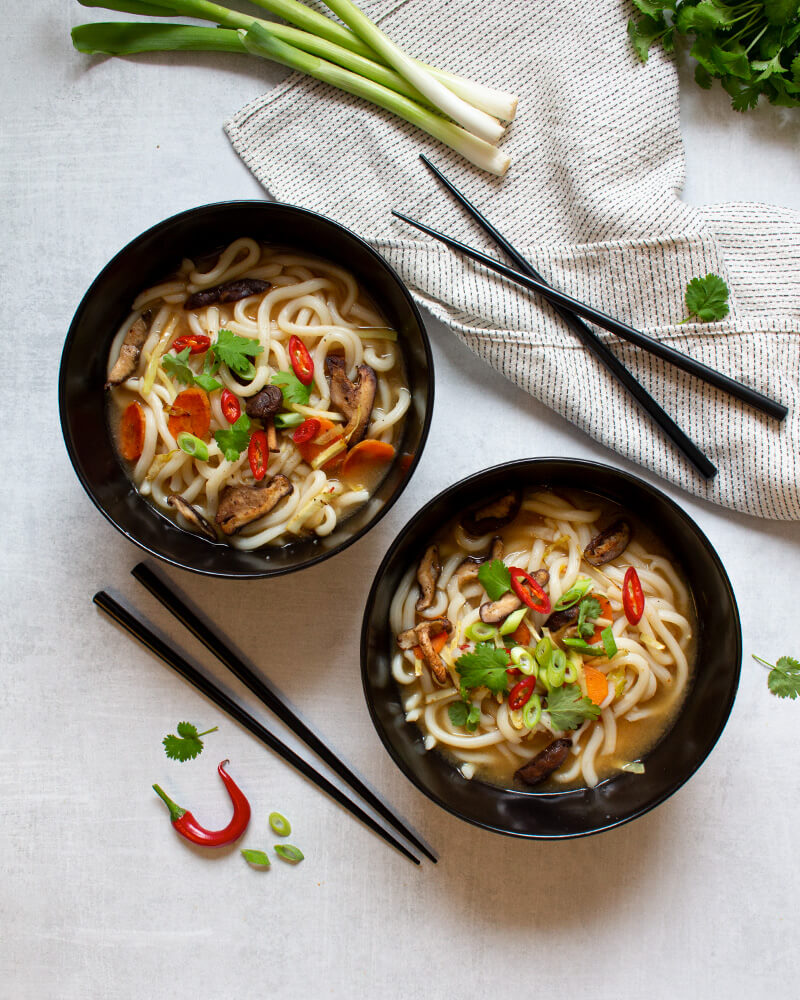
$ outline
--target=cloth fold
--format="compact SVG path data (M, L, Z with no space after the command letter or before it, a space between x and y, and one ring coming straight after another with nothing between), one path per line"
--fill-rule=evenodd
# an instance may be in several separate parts
M400 44L425 61L520 94L519 112L502 143L513 159L505 179L484 174L413 127L325 84L294 74L240 111L224 126L235 150L275 199L323 212L363 236L396 268L417 299L490 365L602 443L700 497L759 517L800 520L800 214L755 203L692 208L679 200L684 172L676 66L663 53L654 51L646 67L637 62L625 34L629 6L620 0L431 0L416 3L369 0L359 5ZM719 468L719 476L707 484L545 303L414 232L390 214L395 207L492 254L500 252L418 162L418 152L426 152L551 283L788 405L789 415L781 425L636 348L597 330L623 362ZM710 272L719 274L731 288L731 313L722 323L682 323L686 282Z

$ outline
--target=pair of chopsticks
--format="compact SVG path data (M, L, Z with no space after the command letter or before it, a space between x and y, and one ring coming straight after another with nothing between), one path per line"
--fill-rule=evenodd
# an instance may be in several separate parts
M393 215L467 257L510 280L539 294L552 305L569 327L654 420L666 435L701 475L708 480L716 476L718 469L583 321L588 320L717 388L779 421L785 418L788 411L786 406L598 310L551 287L533 267L465 196L424 155L420 155L422 161L482 228L516 264L517 270L424 224L396 211Z
M368 804L430 860L436 863L437 857L351 769L284 703L274 690L260 678L155 574L141 562L132 571L132 575L253 693ZM234 700L103 590L93 596L94 603L146 647L274 752L418 866L421 862L411 851L343 792L259 722Z

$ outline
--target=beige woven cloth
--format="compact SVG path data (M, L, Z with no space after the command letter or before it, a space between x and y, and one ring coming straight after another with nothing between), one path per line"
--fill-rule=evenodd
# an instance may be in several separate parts
M311 79L296 74L237 113L225 126L236 151L273 197L324 213L365 237L397 269L418 300L489 364L602 443L702 498L764 518L800 519L800 214L757 204L725 204L697 210L679 201L684 174L676 66L659 51L643 67L632 54L625 31L630 8L623 0L369 0L359 5L400 44L423 60L520 94L519 113L503 142L513 164L503 180L482 173L410 125ZM425 151L554 285L787 404L791 412L783 425L762 416L690 376L599 331L618 356L720 469L717 477L707 484L547 305L409 229L389 214L396 207L496 256L496 248L442 190L417 159ZM723 323L681 325L685 283L711 271L723 276L731 290L731 313Z

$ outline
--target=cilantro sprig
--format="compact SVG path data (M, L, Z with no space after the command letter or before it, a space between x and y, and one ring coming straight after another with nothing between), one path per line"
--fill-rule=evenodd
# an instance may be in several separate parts
M646 63L651 45L659 41L666 52L672 52L677 37L693 38L691 54L696 61L695 80L703 89L710 89L716 77L731 98L732 107L739 112L754 108L763 94L771 104L787 107L800 107L800 6L795 0L688 0L632 0L642 16L628 21L628 34L635 51L641 61Z
M262 345L250 338L237 335L228 329L224 328L219 330L217 341L211 347L211 351L217 361L226 364L230 370L247 379L252 379L255 374L255 367L250 359L263 352Z
M251 420L244 412L229 428L224 428L214 432L214 437L220 449L228 461L234 461L239 458L241 452L248 448L250 437Z
M690 280L687 286L685 294L685 303L689 314L681 323L689 322L694 316L701 322L711 322L722 319L729 314L729 290L725 282L717 274L709 273L704 278L696 277Z
M169 734L162 740L166 754L169 758L183 762L196 758L202 752L204 744L201 737L218 730L216 726L199 734L196 726L187 722L179 722L177 726L177 735Z
M477 644L472 652L465 653L455 661L455 668L461 679L462 690L470 690L484 686L492 693L505 693L508 689L508 655L506 649L499 649L491 643L483 642Z
M176 354L166 353L161 360L161 365L168 374L177 381L188 386L198 385L207 392L222 388L222 383L213 377L209 364L207 356L203 372L196 375L188 364L188 360L190 353L190 348L188 347Z
M594 628L593 621L600 617L602 612L601 606L598 600L592 596L588 596L582 600L579 606L579 613L576 625L577 632L580 637L584 639L590 638L594 633Z
M754 655L753 658L765 666L771 668L767 679L769 690L778 697L794 700L800 695L800 661L789 656L783 656L774 664Z
M592 720L598 718L601 709L583 694L578 684L573 683L552 689L547 696L547 706L546 710L549 714L553 730L558 731L568 731L576 729L587 719Z

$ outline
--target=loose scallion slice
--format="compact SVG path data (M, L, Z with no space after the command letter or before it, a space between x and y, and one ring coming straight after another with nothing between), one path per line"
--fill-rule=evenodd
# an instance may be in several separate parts
M542 713L542 707L541 700L538 694L533 693L523 709L522 717L524 725L531 730L535 729L541 719Z
M612 626L609 626L602 630L600 637L602 642L608 659L612 659L616 654L618 650L615 640Z
M549 689L560 687L565 683L567 666L567 660L566 655L562 649L555 649L553 653L551 661L546 672L546 683Z
M604 647L596 645L591 645L581 638L565 637L563 641L565 645L579 651L582 655L595 656L605 656L606 654Z
M275 853L285 861L295 864L303 860L305 855L295 846L288 844L279 844L274 847Z
M579 578L573 586L563 593L553 606L553 611L558 611L565 610L574 605L583 598L594 585L594 581L588 578Z
M288 820L281 814L277 812L273 812L269 814L268 821L270 826L276 835L281 836L288 836L291 832L291 826Z
M249 863L263 868L269 868L271 864L269 857L265 852L259 850L249 849L241 849L240 853Z
M208 461L209 457L209 450L207 444L199 438L188 432L184 431L179 433L176 440L179 448L187 454L196 458L201 461Z
M528 608L524 606L509 614L498 630L501 635L509 635L516 631L527 613Z
M480 642L492 640L498 636L499 632L497 627L487 623L478 620L469 625L465 630L465 637L469 640L475 642Z
M642 761L635 761L633 762L629 762L622 766L621 770L629 773L640 774L645 773L645 767Z
M547 670L552 660L554 649L553 645L548 636L544 636L536 645L534 653L536 661L543 670Z
M275 415L274 420L276 428L283 429L296 427L303 423L305 419L300 413L293 413L283 412Z
M511 649L510 653L510 657L515 666L519 669L521 673L530 676L538 676L538 666L529 650L524 647L516 646Z

